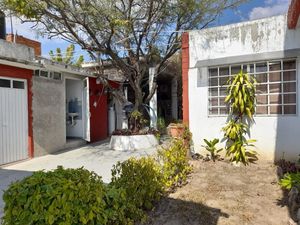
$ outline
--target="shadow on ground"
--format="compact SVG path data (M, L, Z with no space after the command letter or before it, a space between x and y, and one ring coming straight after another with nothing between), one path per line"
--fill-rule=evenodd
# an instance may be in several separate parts
M160 224L169 225L217 225L220 217L228 218L229 216L228 214L223 212L219 209L210 207L203 204L189 201L186 201L179 199L168 198L163 198L159 205L154 211L150 213L149 218L148 225L162 225Z

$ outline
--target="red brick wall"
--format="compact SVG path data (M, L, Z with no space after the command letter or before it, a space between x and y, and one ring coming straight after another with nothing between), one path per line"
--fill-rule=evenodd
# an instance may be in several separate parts
M32 40L19 35L9 34L7 34L6 39L6 41L10 42L14 42L16 43L25 45L29 47L33 48L36 56L41 56L41 43L37 41ZM15 37L15 41L14 39Z
M27 81L27 86L28 94L27 92L28 100L28 144L29 158L33 157L34 153L33 131L32 123L33 119L32 114L32 79L33 71L31 70L14 67L0 64L0 76L13 78L26 79Z
M183 33L182 36L182 89L183 87L182 94L183 116L183 122L187 124L189 124L189 107L188 88L188 80L189 60L189 34L187 33Z

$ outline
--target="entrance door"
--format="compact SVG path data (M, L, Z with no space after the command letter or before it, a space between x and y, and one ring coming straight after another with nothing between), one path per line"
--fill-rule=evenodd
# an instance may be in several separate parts
M28 120L27 87L26 80L14 79L0 77L0 165L28 158Z
M89 90L89 78L85 78L84 82L83 95L83 113L84 135L84 139L89 142L90 142L90 104L89 97L90 99Z

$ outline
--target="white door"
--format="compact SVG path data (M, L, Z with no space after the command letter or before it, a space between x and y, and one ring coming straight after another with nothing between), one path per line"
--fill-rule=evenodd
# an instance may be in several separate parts
M0 165L28 158L28 115L27 92L27 87L26 80L3 78L5 77L0 77Z
M84 82L83 95L83 114L84 134L84 139L89 142L90 142L90 105L89 96L90 98L89 91L89 78L85 78Z

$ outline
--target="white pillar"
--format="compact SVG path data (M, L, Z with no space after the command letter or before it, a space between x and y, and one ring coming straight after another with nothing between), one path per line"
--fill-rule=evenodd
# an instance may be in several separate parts
M156 128L157 128L157 90L155 90L155 92L151 99L149 103L150 111L150 126ZM151 90L154 84L155 67L150 67L149 70L149 90Z
M171 90L171 102L172 118L174 119L178 119L178 97L177 84L178 86L177 82L177 78L176 77L172 79Z

